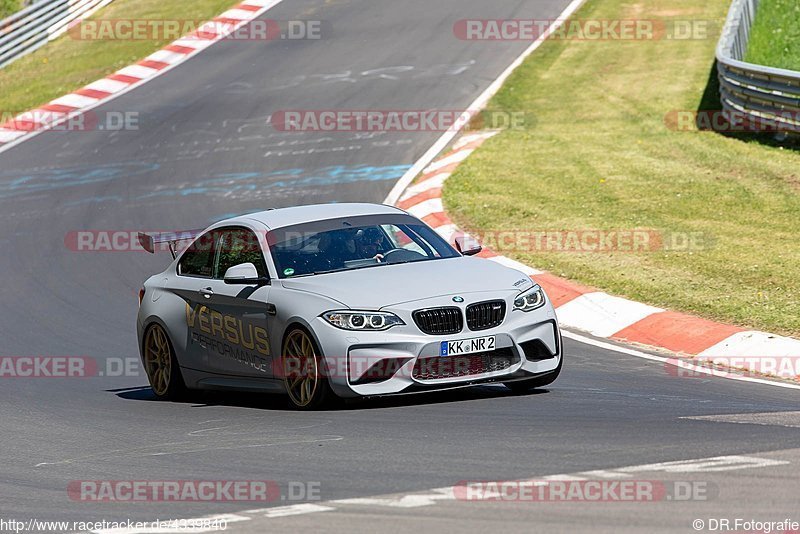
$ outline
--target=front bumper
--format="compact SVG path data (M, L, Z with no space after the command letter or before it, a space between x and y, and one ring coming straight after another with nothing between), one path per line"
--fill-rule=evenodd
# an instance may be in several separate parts
M326 373L334 391L341 397L377 396L451 388L477 383L508 381L545 374L558 368L562 355L561 338L554 312L549 302L544 308L530 312L510 311L501 325L495 328L477 331L463 330L457 334L439 336L424 334L417 329L409 313L397 312L406 322L405 326L394 327L384 332L346 331L334 327L318 317L313 327L326 362ZM441 342L495 335L495 351L480 354L487 355L439 356ZM484 364L474 363L482 357Z

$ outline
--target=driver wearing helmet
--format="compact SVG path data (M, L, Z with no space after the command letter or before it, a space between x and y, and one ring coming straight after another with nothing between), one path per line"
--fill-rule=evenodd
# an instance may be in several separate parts
M362 258L373 258L377 261L382 261L384 256L383 252L387 250L385 234L377 227L367 227L358 231L356 235L356 242Z

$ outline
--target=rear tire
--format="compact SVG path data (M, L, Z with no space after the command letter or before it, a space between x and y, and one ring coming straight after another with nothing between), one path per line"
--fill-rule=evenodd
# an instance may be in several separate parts
M533 378L504 383L504 385L514 393L524 393L534 388L538 388L546 386L555 381L561 372L563 361L563 355L562 353L558 366L554 370L542 375Z
M163 327L157 323L150 326L145 333L143 343L143 364L151 387L157 399L162 400L180 400L186 396L187 390L175 354L171 341Z
M315 410L329 408L338 399L332 389L325 370L323 357L313 338L303 327L293 327L285 336L282 346L282 360L284 385L292 407L299 410Z

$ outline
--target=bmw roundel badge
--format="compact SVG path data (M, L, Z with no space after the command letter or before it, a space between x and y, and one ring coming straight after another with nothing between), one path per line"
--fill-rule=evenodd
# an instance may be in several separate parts
M451 299L455 302L458 303L464 302L464 298L460 296L455 296Z

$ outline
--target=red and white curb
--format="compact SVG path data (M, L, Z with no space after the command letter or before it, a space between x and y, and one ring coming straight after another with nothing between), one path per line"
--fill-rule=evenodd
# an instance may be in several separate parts
M0 151L5 150L37 134L55 127L99 105L107 102L161 75L227 36L281 2L283 0L246 0L201 26L195 31L177 40L139 61L103 78L37 108L23 113L0 125Z
M763 358L793 358L800 361L800 340L715 322L679 312L671 311L611 295L567 280L528 266L485 248L479 256L522 271L544 288L556 308L559 323L564 327L581 330L597 337L636 343L702 359L750 357ZM464 135L453 145L452 149L426 167L416 181L404 191L395 205L424 221L451 243L456 232L463 234L447 215L442 202L442 189L445 182L459 164L483 143L498 132L490 131ZM782 378L800 378L796 373L781 373Z

